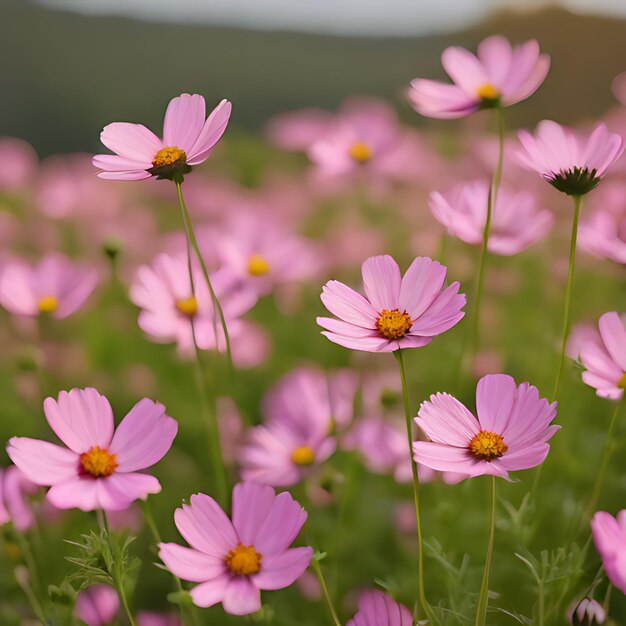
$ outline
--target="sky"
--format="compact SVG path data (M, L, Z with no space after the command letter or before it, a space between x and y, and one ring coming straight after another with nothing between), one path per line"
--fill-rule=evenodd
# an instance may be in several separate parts
M558 5L577 12L626 17L626 0L435 0L324 0L36 0L42 4L92 15L119 15L159 21L196 22L267 29L304 31L336 34L393 36L421 34L451 31L479 21L495 10L506 7L525 10L548 5Z

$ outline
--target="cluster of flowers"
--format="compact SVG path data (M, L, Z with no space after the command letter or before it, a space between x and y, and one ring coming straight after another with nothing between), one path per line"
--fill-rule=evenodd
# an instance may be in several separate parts
M548 457L558 404L541 396L537 387L502 373L485 375L477 382L475 412L447 392L432 394L412 416L409 406L382 411L385 393L408 396L402 351L425 346L460 323L467 303L459 282L447 283L448 268L426 256L417 256L403 275L394 258L374 253L361 266L363 295L335 279L324 284L320 300L332 316L316 318L329 341L358 352L394 353L400 366L400 381L370 371L361 376L349 369L326 373L315 367L293 369L273 386L262 401L263 423L231 435L240 481L233 487L231 516L221 500L199 492L174 513L175 526L189 546L159 542L159 558L174 576L194 584L189 592L194 605L205 608L220 603L227 614L248 615L261 609L261 591L282 589L302 578L310 564L319 568L312 546L294 546L308 515L289 492L274 490L309 482L337 449L358 450L371 471L390 474L415 488L438 475L448 484L483 475L510 479L509 473L536 467ZM184 94L171 100L165 115L162 139L140 124L112 123L101 132L102 143L114 153L92 157L101 180L125 181L155 178L175 183L186 233L150 238L144 234L157 226L140 206L144 199L97 179L81 157L45 163L35 177L29 150L15 140L2 140L0 150L12 155L13 173L0 172L3 189L29 184L36 190L34 200L49 219L87 222L85 249L103 247L128 286L129 299L139 308L138 325L153 342L175 344L183 360L207 349L229 354L237 368L253 367L267 359L271 345L265 330L245 317L263 297L273 293L281 311L299 307L298 285L380 250L378 234L361 228L359 213L346 208L326 247L299 232L313 208L288 182L277 180L256 195L189 176L211 153L227 128L232 106L224 100L207 116L203 96ZM449 235L498 255L515 255L548 235L556 217L542 206L544 192L522 169L533 171L576 202L567 308L576 247L619 264L626 262L626 184L608 181L577 230L580 198L596 188L612 165L618 170L624 142L601 123L586 133L543 120L534 135L524 131L508 142L501 132L497 166L495 145L476 140L468 155L447 168L451 182L470 170L471 180L442 191L430 191L429 204L434 219ZM144 397L116 427L110 402L94 389L86 387L46 398L43 406L48 425L64 445L23 437L11 438L6 449L14 465L0 472L0 524L11 522L16 531L25 532L35 524L30 496L45 486L47 502L57 509L103 510L112 517L162 489L158 479L145 471L166 456L180 427L161 404ZM305 183L309 197L318 200L367 184L374 195L397 193L395 186L416 184L426 188L440 161L425 135L403 129L389 107L374 100L352 99L336 115L310 110L280 116L267 127L270 140L282 149L305 152L314 166ZM414 79L408 92L410 102L421 115L444 119L459 118L480 110L501 111L533 94L548 75L549 61L534 40L514 48L500 36L482 41L476 55L457 47L446 49L441 60L453 84ZM66 319L85 306L104 271L95 264L79 264L54 251L33 264L10 255L1 259L0 302L33 335L32 318ZM620 401L626 388L626 317L610 311L599 318L598 327L578 326L567 343L567 353L583 365L583 381L604 398ZM593 538L610 582L626 594L626 510L616 517L598 511L592 521ZM409 626L414 622L410 610L379 590L361 594L357 613L347 626ZM107 586L92 586L79 595L74 612L89 626L109 623L119 611L118 593ZM570 620L604 622L605 610L589 597L573 605ZM139 625L177 624L178 616L137 615ZM477 624L486 623L488 567L482 605L479 601ZM183 184L200 226L193 227L182 193ZM424 596L421 570L419 610L432 619ZM139 208L130 221L118 219L130 204ZM217 445L228 449L226 427ZM478 320L479 280L473 315ZM359 415L354 409L357 395L362 396ZM626 124L624 112L614 123Z

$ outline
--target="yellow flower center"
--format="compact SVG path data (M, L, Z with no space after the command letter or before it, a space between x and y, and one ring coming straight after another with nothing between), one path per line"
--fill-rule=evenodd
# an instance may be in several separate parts
M255 276L259 276L267 274L269 272L270 268L268 261L261 255L257 254L253 254L250 258L248 262L248 271L250 275Z
M52 313L57 310L59 303L57 299L53 296L44 296L39 300L38 305L39 311L42 313Z
M169 146L161 149L157 152L152 161L153 167L165 167L177 164L185 164L187 156L185 151L175 146Z
M370 160L373 156L372 151L368 145L363 142L356 142L349 148L349 153L350 157L359 163L363 164Z
M315 453L310 447L306 446L302 446L294 449L291 455L291 459L294 464L302 466L306 466L310 465L314 462L315 458Z
M235 574L239 576L247 576L260 572L262 555L256 552L253 546L245 546L240 543L237 547L229 551L225 558L225 562L228 568Z
M499 91L493 84L489 83L485 83L478 88L476 93L478 97L482 100L489 101L493 101L498 99L500 95Z
M481 431L474 436L470 443L469 448L470 452L476 457L483 460L490 461L496 458L502 457L508 449L501 435L487 431Z
M176 300L175 306L181 313L189 317L195 316L198 310L197 299L193 295L187 298Z
M118 465L116 461L116 455L111 453L107 450L97 446L91 448L80 456L80 461L86 473L95 478L111 476Z
M626 390L626 372L625 372L617 383L617 386L618 388Z
M406 311L400 313L398 309L388 310L383 308L376 323L376 327L382 336L389 340L401 339L410 329L412 325L412 321L409 315Z

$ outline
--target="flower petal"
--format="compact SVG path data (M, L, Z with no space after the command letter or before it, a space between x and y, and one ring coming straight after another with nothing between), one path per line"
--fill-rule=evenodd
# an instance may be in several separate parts
M165 115L163 129L164 145L178 147L185 151L188 157L193 146L201 133L205 120L206 109L204 97L197 94L192 95L185 93L170 100Z
M159 556L170 572L179 578L192 582L202 582L209 581L222 576L226 573L226 568L223 557L221 558L211 556L193 549L184 547L174 543L159 543Z
M365 294L378 314L384 309L391 310L399 308L399 302L402 277L397 263L390 255L383 255L368 258L363 264L361 269Z
M237 483L233 489L232 502L232 522L241 543L245 545L254 545L257 534L265 521L275 501L275 493L271 486L255 484L251 482Z
M195 165L205 160L214 146L219 140L225 131L232 111L232 104L226 100L222 100L218 106L214 109L207 119L196 141L188 153L188 164Z
M276 590L289 586L302 575L310 563L314 550L310 547L296 547L274 555L263 556L261 570L258 574L254 575L254 583L258 588L266 590Z
M13 437L8 442L7 453L13 462L28 479L41 486L49 486L75 478L78 474L79 458L77 454L69 450L48 442L29 438Z
M246 615L258 611L261 607L260 591L247 576L232 577L227 585L222 604L225 612L234 615Z
M116 122L105 126L100 136L102 143L108 148L118 155L126 158L144 163L152 163L153 159L156 154L163 146L162 141L151 131L143 125L123 122Z

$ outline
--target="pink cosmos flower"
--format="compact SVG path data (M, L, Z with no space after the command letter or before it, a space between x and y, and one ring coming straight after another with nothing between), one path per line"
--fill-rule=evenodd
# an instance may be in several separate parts
M444 119L460 118L480 109L512 105L525 99L534 93L543 82L551 65L548 55L540 54L538 41L532 40L514 48L503 36L492 36L479 43L477 56L460 47L449 47L442 53L442 63L447 73L453 81L452 85L430 80L416 79L410 83L409 100L417 112L428 117Z
M0 190L12 190L17 189L25 185L33 176L37 168L37 154L30 144L21 139L10 137L0 137L0 161L4 165L0 170Z
M225 349L224 340L219 320L217 324L218 337L215 336L215 318L212 299L200 270L194 263L194 293L191 288L187 258L185 254L174 255L159 254L151 264L139 267L129 293L131 301L142 309L139 315L138 322L143 331L157 342L175 342L182 353L193 353L193 342L192 323L198 347L202 349ZM213 273L211 280L227 321L229 332L235 342L239 331L237 318L252 308L258 298L252 290L243 287L233 274L224 268Z
M94 268L76 264L63 255L54 253L46 256L35 266L21 260L13 260L7 262L0 276L0 304L14 315L31 317L47 313L56 319L63 319L76 312L85 302L97 285L98 275Z
M609 312L601 316L598 322L599 333L594 336L589 335L584 340L580 348L580 360L585 369L581 376L584 382L595 389L598 396L617 400L623 397L626 386L626 316L622 317L616 312Z
M203 494L192 495L190 504L176 510L175 517L176 527L192 548L184 547L174 543L160 543L159 556L174 576L199 584L190 591L194 603L201 607L209 607L221 602L226 613L240 615L253 613L261 608L260 591L281 589L292 584L307 569L314 551L309 547L289 548L307 519L307 514L288 492L276 494L272 488L251 483L239 483L233 489L232 522L213 499Z
M405 606L395 601L387 594L377 590L362 593L358 602L358 611L355 615L347 624L347 626L412 626L413 620L411 613Z
M483 377L478 384L476 394L477 418L455 398L445 393L432 394L429 401L422 403L415 421L430 441L418 441L413 444L415 461L436 470L460 472L472 476L487 474L509 478L508 472L532 468L542 463L549 450L548 441L560 427L551 424L556 415L556 402L549 404L547 400L539 397L538 389L525 382L518 386L510 376L498 374Z
M326 132L333 122L333 114L322 109L307 108L279 114L270 119L265 129L267 137L271 144L283 150L300 152L305 151Z
M23 532L31 528L36 520L27 498L36 493L38 487L32 482L15 466L0 469L0 527L10 521L16 530Z
M51 487L47 495L48 500L59 509L79 508L84 511L99 509L120 510L128 508L135 499L144 499L162 489L156 477L138 471L154 465L167 453L177 432L177 422L166 415L164 406L145 398L135 405L115 430L112 409L107 399L92 388L76 389L59 392L58 400L48 397L44 402L44 412L49 425L67 448L44 441L20 437L10 438L7 450L9 457L28 479L38 485Z
M605 512L597 512L591 522L592 533L595 546L602 560L602 564L611 583L624 594L626 594L626 510L621 510L616 518Z
M598 123L590 134L584 135L550 120L540 122L534 136L526 131L521 131L517 134L522 147L517 154L518 160L523 167L538 173L558 190L569 195L579 195L586 194L598 185L607 170L623 154L624 146L621 135L609 132L605 124Z
M368 258L362 265L362 276L366 298L344 284L333 279L324 286L321 298L327 309L340 319L317 317L317 323L326 330L321 333L335 343L353 349L371 352L391 352L402 348L421 347L431 342L433 337L453 327L465 314L461 311L466 301L465 295L458 293L460 284L456 282L444 288L447 268L427 257L417 257L402 278L398 264L391 256L385 255Z
M76 617L86 624L86 626L106 626L112 623L115 618L119 608L119 599L116 591L108 585L98 584L90 587L79 593L77 597L74 612Z
M548 233L554 222L552 212L537 209L535 197L527 191L515 192L506 185L500 185L493 210L488 248L491 253L502 255L514 255L541 239ZM475 181L471 183L458 185L448 192L443 194L436 192L431 193L429 202L433 215L447 230L448 234L455 236L467 243L477 245L482 243L483 233L487 212L487 204L490 185L485 181Z
M166 614L147 611L143 611L138 613L136 618L137 626L182 626L182 623L178 615L174 613Z
M575 600L569 608L567 614L568 623L574 626L594 626L603 624L606 619L606 614L601 604L592 598L587 597L580 600Z
M181 177L191 171L192 167L205 161L225 130L229 119L232 107L230 102L222 100L206 119L205 99L200 95L183 94L170 101L165 114L162 140L143 125L121 122L111 123L104 128L100 136L102 143L116 154L100 154L93 157L93 165L101 170L98 174L101 178L117 180L140 180L154 176L160 179L171 179Z

